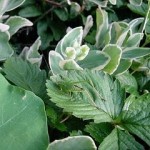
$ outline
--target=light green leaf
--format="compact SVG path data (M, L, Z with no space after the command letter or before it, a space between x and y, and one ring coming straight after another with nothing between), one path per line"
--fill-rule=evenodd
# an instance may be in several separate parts
M45 96L46 92L45 81L46 83L46 72L42 70L42 72L37 65L33 65L29 63L26 61L24 61L20 58L16 58L12 57L6 61L4 65L4 69L3 70L6 75L6 78L16 85L23 88L27 90L29 90L33 92L37 95L43 98Z
M144 150L143 146L141 145L137 142L135 140L131 135L124 131L118 130L120 129L115 128L111 133L111 134L106 137L99 147L99 149L97 150L125 150L129 149L132 150L130 149L135 150Z
M108 2L107 0L87 0L94 3L101 7L106 7Z
M20 28L27 26L32 26L33 24L33 23L26 19L18 16L12 16L14 17L10 17L6 22L7 26L8 24L10 28L9 29L10 36L11 36L17 32Z
M143 37L143 33L134 33L136 34L132 34L128 39L124 45L124 47L134 47L139 46L140 43Z
M38 7L34 5L30 5L25 7L19 11L19 15L26 18L32 17L36 17L41 15L42 13L38 8Z
M128 59L121 59L118 67L116 71L113 73L114 75L121 74L128 70L132 64L132 60Z
M53 76L47 83L48 94L51 98L52 103L53 102L57 104L56 105L62 108L64 108L64 110L68 112L72 112L74 116L85 119L93 119L96 123L103 122L110 122L117 117L120 113L123 106L124 92L124 91L120 86L119 82L117 81L113 81L110 76L107 75L102 72L96 71L84 70L82 71L73 71L62 74L59 76Z
M83 33L83 31L82 27L78 27L76 28L75 28L68 32L61 41L60 44L60 50L57 50L58 53L59 51L59 53L64 55L62 56L66 56L65 52L67 47L72 47L77 48L81 45Z
M73 137L68 137L64 139L60 140L57 140L51 143L49 144L51 145L49 145L47 150L69 150L73 149L78 150L95 150L97 149L95 144L93 140L91 140L93 139L87 136L75 136Z
M111 4L116 5L116 1L118 0L109 0Z
M143 95L136 98L135 96L130 97L126 102L124 108L124 112L122 113L122 117L123 127L128 130L132 133L136 135L144 141L150 146L150 108L149 110L150 103L150 93Z
M98 9L97 9L96 13L97 25L96 44L95 44L97 48L99 48L103 47L106 43L107 35L106 37L108 30L108 16L107 12L103 10L100 8Z
M0 61L1 61L5 60L13 55L14 51L8 42L10 38L10 36L8 32L0 32Z
M0 7L1 7L0 11L0 15L2 15L6 12L10 11L18 7L23 4L25 0L0 0Z
M81 61L78 61L78 63L82 68L86 68L90 69L99 70L103 69L108 63L110 61L110 57L106 54L103 52L96 50L91 50L85 59Z
M35 150L44 150L48 147L48 143L47 122L44 108L44 104L41 99L36 96L31 92L23 90L23 89L10 85L2 75L0 74L0 105L0 149L3 150L28 150L26 149Z
M103 69L103 71L108 72L106 73L112 74L117 68L120 62L121 57L122 53L122 49L118 46L117 45L109 44L110 45L106 45L102 51L107 54L109 54L107 55L111 58L109 62Z
M53 51L50 51L49 54L49 63L51 70L54 75L61 73L63 70L60 66L60 61L64 60L62 56L57 52Z
M138 58L148 55L150 55L150 48L138 47L130 47L132 48L127 48L123 50L122 57L124 59L131 59Z

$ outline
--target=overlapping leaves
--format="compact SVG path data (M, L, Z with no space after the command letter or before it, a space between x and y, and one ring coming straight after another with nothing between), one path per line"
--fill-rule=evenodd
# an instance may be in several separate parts
M125 96L124 89L121 88L120 84L116 79L115 81L108 75L102 72L94 71L84 70L82 71L73 71L66 73L65 71L63 74L51 77L51 80L47 81L48 94L51 98L52 102L56 103L56 105L62 108L66 111L71 113L75 116L84 119L92 119L95 123L99 123L106 122L113 124L115 128L106 138L100 145L100 149L127 149L131 148L137 150L143 149L143 147L127 132L131 132L136 135L144 141L150 146L150 123L149 125L150 119L150 112L149 108L150 94L146 94L137 98L132 96L125 100ZM110 143L113 143L110 148Z

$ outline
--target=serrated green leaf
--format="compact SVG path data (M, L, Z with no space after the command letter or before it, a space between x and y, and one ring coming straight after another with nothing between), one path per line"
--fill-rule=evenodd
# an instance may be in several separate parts
M136 98L135 95L133 98L133 96L129 99L128 100L125 104L124 108L124 112L122 113L122 117L123 127L128 130L132 133L136 135L144 141L150 146L150 108L149 110L150 102L150 93L143 95Z
M103 69L103 71L108 72L106 73L112 74L117 68L120 62L121 57L122 53L122 50L119 46L110 44L108 45L106 45L102 51L107 54L108 54L109 58L110 56L110 61L109 62Z
M62 74L61 75L61 79L60 76L53 76L52 79L53 81L48 80L50 81L47 82L48 94L51 98L51 102L52 100L58 106L62 108L67 112L71 112L77 117L85 119L94 119L95 122L110 122L117 117L120 113L123 106L123 102L122 99L124 99L124 90L120 88L120 86L119 82L115 81L113 82L111 78L103 73L102 72L94 71L82 70L84 71L73 71Z
M75 136L73 137L69 137L61 140L57 140L51 143L49 144L51 145L49 145L47 150L62 150L60 149L67 150L75 149L78 150L95 150L97 149L95 144L93 140L91 140L93 139L87 136Z
M23 17L29 18L30 17L36 17L41 15L43 13L38 9L39 8L34 5L30 5L28 6L27 6L23 8L19 11L19 15Z
M131 59L138 58L148 55L150 55L150 48L140 47L130 47L132 48L127 48L123 50L122 57L124 59Z
M47 123L46 116L44 108L44 105L41 99L34 95L32 92L26 91L20 88L10 85L2 75L0 74L0 106L0 149L3 150L13 150L11 149L18 150L28 150L26 149L35 150L44 150L47 148L48 144L48 140Z
M14 51L8 42L10 38L10 36L8 32L0 32L0 61L1 61L5 60L13 55Z
M2 15L6 12L10 11L18 7L22 4L23 4L25 0L0 0L0 4L1 8L0 11L0 15Z
M91 52L90 50L88 54L82 61L78 61L78 63L82 68L86 68L90 69L99 70L103 69L108 63L110 61L110 57L106 54L100 51L95 50L91 50Z
M91 123L88 125L86 125L85 131L89 133L90 133L90 134L94 139L100 143L104 140L105 137L109 135L113 128L113 126L111 124L107 123L101 123L99 124Z
M120 81L122 88L123 86L126 90L128 92L132 94L137 94L138 92L137 93L138 87L136 80L129 72L125 72L125 73L118 75L115 77Z
M6 61L4 65L4 69L3 70L6 75L6 78L16 85L25 89L33 92L37 95L43 98L45 95L46 89L45 85L46 79L46 72L42 70L42 72L37 65L33 65L29 63L26 61L24 61L20 58L16 58L12 57Z
M8 24L10 28L9 29L10 36L11 36L17 32L20 28L27 26L32 26L33 24L33 23L26 19L18 16L12 16L14 17L10 17L6 22L7 26Z
M120 129L115 128L111 133L111 134L106 137L99 147L99 149L98 150L124 150L130 149L135 150L144 150L143 146L137 142L135 140L131 135L124 131L118 130Z

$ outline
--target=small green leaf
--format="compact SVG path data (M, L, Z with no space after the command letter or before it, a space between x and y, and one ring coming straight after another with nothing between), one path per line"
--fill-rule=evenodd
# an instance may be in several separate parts
M2 15L6 12L10 11L18 7L23 4L25 0L0 0L0 7L1 7L0 11L0 15Z
M78 150L95 150L97 149L95 144L93 140L91 140L93 139L87 136L75 136L73 137L68 137L64 139L60 140L57 140L49 144L49 145L47 150L69 150L73 149Z
M133 6L134 5L138 6L142 4L142 0L130 0L130 2Z
M103 0L89 0L89 1L94 3L101 7L106 7L108 2L109 1Z
M131 59L138 58L148 55L150 55L150 48L136 47L130 47L132 48L127 48L123 50L122 57L124 59Z
M35 150L44 150L47 148L48 144L48 140L47 123L45 111L43 102L39 97L35 96L32 92L26 91L20 88L10 85L2 75L0 74L0 105L0 149L3 150L28 150L26 149Z
M122 53L122 50L119 46L110 44L111 45L106 45L102 51L107 54L109 54L107 55L111 58L109 62L103 69L104 71L110 74L112 74L117 68L120 62L121 57Z
M13 55L14 51L8 42L10 38L10 36L8 32L0 32L0 61L1 61L5 60Z
M19 15L26 18L32 17L36 17L41 15L43 13L38 9L39 8L34 5L30 5L25 7L19 11Z
M20 28L27 26L32 26L33 24L33 23L26 19L18 16L12 16L14 17L10 17L6 22L6 24L10 26L9 30L10 36L11 36L17 32Z
M68 10L64 7L60 8L54 9L55 14L58 16L60 20L65 21L68 19Z
M144 150L143 146L137 142L135 140L130 134L124 131L122 131L119 129L115 128L111 133L111 134L106 137L99 147L99 149L97 150L125 150L129 149L136 150Z
M78 63L82 68L86 68L90 69L99 70L103 69L108 63L110 61L110 57L106 54L103 52L96 50L91 50L85 59L81 61L78 61Z

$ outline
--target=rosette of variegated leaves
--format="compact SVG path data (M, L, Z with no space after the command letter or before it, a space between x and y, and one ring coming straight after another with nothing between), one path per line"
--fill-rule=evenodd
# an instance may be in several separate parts
M0 61L4 61L5 60L13 55L14 51L13 47L10 45L9 41L12 36L21 28L27 26L32 26L32 22L31 22L28 20L19 16L12 16L10 17L5 15L5 13L10 11L13 10L18 7L22 4L23 4L25 0L0 0Z

